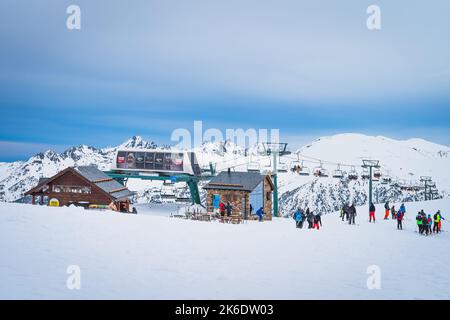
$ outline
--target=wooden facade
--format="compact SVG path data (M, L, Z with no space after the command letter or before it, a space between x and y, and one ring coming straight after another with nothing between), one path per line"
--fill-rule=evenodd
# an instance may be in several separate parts
M132 194L125 188L107 176L102 171L95 172L93 168L88 168L89 171L96 173L98 179L92 180L82 174L84 172L70 167L49 178L40 180L37 186L27 192L26 195L31 195L33 204L47 205L52 201L60 206L67 206L72 204L85 207L94 206L108 206L114 210L121 211L129 211L129 201L128 196ZM110 183L117 183L116 189L106 190L101 186L107 184L115 186ZM116 197L115 193L125 194L125 196Z
M207 209L210 212L217 210L217 203L214 203L217 197L225 204L230 203L232 207L232 215L239 215L244 219L257 219L255 213L259 208L254 206L250 215L250 207L251 203L255 203L255 199L251 197L259 197L258 202L265 212L264 220L272 220L273 209L272 211L273 184L271 177L267 175L261 175L258 173L236 172L223 172L213 179L203 188L207 190L207 197L206 201Z

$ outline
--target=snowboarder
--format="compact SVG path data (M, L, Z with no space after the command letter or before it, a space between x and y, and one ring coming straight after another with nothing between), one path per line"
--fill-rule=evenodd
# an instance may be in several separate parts
M354 204L353 204L348 208L349 218L349 224L355 224L355 218L357 214L356 213L356 209Z
M441 218L440 210L438 210L434 216L434 222L433 231L434 233L438 233L440 232L440 228Z
M256 214L258 217L258 221L261 222L263 221L263 215L265 214L263 208L264 207L260 207L256 212Z
M403 230L402 227L402 223L404 215L400 210L399 210L396 215L397 223L397 229L399 230Z
M376 210L374 205L375 204L371 203L369 209L369 222L372 222L372 218L374 223L375 223L375 210Z
M396 215L397 213L395 207L395 206L394 204L391 208L391 211L392 219L396 219Z
M389 218L390 208L389 201L386 201L385 206L384 204L385 211L385 215L384 220L388 220Z
M230 203L228 201L226 207L225 205L226 213L228 217L231 216L232 212L232 207Z

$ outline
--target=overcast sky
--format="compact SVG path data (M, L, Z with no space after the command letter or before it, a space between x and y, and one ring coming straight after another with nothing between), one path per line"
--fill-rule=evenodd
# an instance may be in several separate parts
M0 5L0 117L0 161L23 159L44 148L62 149L67 146L81 143L97 146L115 145L136 134L161 143L169 142L171 131L179 127L191 129L195 120L203 120L205 128L279 128L283 138L295 147L315 137L344 132L356 132L400 138L422 137L439 143L450 145L450 2L446 0L417 1L313 0L253 0L177 0L135 0L131 1L109 0L1 0ZM381 7L382 30L372 32L366 28L367 8L372 3ZM81 30L69 31L66 27L66 9L72 3L81 7Z

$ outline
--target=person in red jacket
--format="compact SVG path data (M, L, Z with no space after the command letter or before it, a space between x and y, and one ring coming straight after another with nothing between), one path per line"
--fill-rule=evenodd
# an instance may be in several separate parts
M369 222L372 222L372 218L374 223L375 223L375 207L373 203L371 203L369 209Z
M220 214L222 217L225 215L226 207L225 209L225 204L222 202L220 202L219 207Z

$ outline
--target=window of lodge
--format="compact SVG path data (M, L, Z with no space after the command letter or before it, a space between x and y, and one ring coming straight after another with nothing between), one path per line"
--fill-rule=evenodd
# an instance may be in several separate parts
M88 186L71 186L57 185L53 185L53 189L52 187L53 192L58 193L68 193L87 194L91 194L91 188Z

